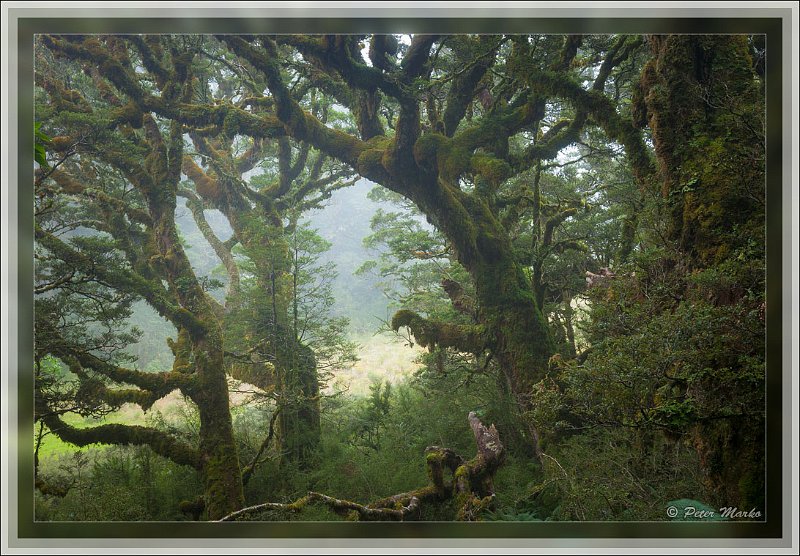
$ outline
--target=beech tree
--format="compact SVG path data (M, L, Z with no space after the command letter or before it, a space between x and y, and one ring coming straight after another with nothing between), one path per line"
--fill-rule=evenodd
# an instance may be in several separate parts
M419 36L412 37L402 53L394 38L377 36L369 39L369 65L361 53L367 40L356 36L249 38L227 36L219 37L230 49L265 75L275 107L274 114L287 134L309 142L352 166L363 176L411 200L444 235L474 283L479 313L475 325L449 326L408 311L399 311L391 321L394 328L408 326L422 346L452 347L467 352L491 351L504 373L522 414L530 409L530 388L542 377L554 352L553 340L531 284L515 254L501 218L500 198L515 193L502 186L541 160L555 157L562 149L576 141L590 117L614 139L624 144L640 178L646 181L654 169L641 137L631 123L616 112L613 102L602 93L611 71L628 57L642 39L625 36L596 44L597 72L588 91L569 73L582 38L578 37ZM311 79L326 78L325 83L341 104L350 108L356 118L357 132L348 134L325 126L293 99L281 70L282 58L292 51L298 52ZM548 98L559 97L574 105L574 115L551 124L539 138ZM538 454L537 432L529 426L529 443Z
M42 282L37 291L56 293L38 304L37 357L56 356L80 378L79 394L91 393L94 404L111 409L130 401L145 409L176 388L198 405L201 428L201 445L198 451L153 429L120 425L78 430L60 419L52 397L42 395L38 418L64 440L80 445L95 443L145 444L176 462L195 466L206 479L205 507L212 518L242 505L240 468L230 428L226 373L257 386L277 399L279 451L288 459L304 460L319 440L319 387L314 353L289 326L293 260L288 239L302 210L317 204L347 182L345 173L330 166L321 154L306 168L310 148L301 149L294 164L288 138L278 139L275 179L252 190L240 176L273 154L260 142L254 142L237 161L235 151L242 143L221 136L209 141L193 131L187 143L182 124L145 113L137 120L135 100L125 105L126 116L116 119L124 102L91 64L56 67L56 60L42 48L37 81L45 97L38 110L53 137L46 143L55 164L40 167L36 193L43 204L37 218L37 243L43 251ZM121 324L132 301L141 298L176 326L177 340L167 340L176 358L172 372L155 375L112 366L96 353L104 346L88 347L57 332L47 321L55 314L74 322L88 314L57 300L73 293L87 298L92 292L76 288L82 283L98 283L107 290L100 313L108 327ZM224 304L218 302L204 288L206 281L195 275L179 239L174 217L178 197L184 197L196 224L225 267L229 280ZM254 310L263 323L260 337L247 344L223 341L226 316L241 316L240 271L231 251L239 242L254 267L256 282L266 295L257 299ZM149 85L159 87L164 97L175 93L176 79L182 79L182 100L191 100L201 81L193 74L210 68L191 65L191 57L181 57L175 43L170 38L136 43L145 51L161 48L170 53ZM220 209L234 228L233 240L222 242L206 220L204 209ZM116 49L130 46L111 36L101 44ZM92 214L92 219L74 220L64 206L80 214ZM139 389L121 390L104 382L133 384ZM320 342L329 351L349 347ZM244 479L250 478L255 462L245 468ZM204 159L207 170L196 163L191 155ZM47 281L55 272L53 265L64 275ZM207 78L199 94L209 94ZM183 171L190 181L180 181Z

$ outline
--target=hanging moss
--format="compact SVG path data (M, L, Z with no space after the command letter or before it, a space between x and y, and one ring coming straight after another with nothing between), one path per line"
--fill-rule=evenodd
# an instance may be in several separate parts
M238 134L246 133L247 124L247 120L251 117L247 112L236 109L232 107L227 107L226 113L222 125L224 133L229 137L234 137Z
M639 80L634 84L631 102L631 115L634 125L638 128L644 128L648 123L647 103L645 97L648 91L654 86L656 79L655 60L649 60L644 66L641 72Z
M187 329L180 329L177 341L173 341L172 338L167 338L167 343L174 356L173 372L187 373L192 372L191 357L191 342Z
M396 331L403 327L408 327L421 347L452 347L464 352L480 353L486 348L487 342L485 328L481 325L458 325L426 319L421 317L413 311L399 310L392 318L392 328Z
M204 336L208 330L202 320L197 318L192 312L184 308L178 308L171 316L177 323L185 328L195 338Z

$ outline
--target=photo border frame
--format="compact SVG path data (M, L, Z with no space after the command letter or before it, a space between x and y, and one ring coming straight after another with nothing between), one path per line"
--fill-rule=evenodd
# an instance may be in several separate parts
M796 227L796 179L796 105L791 102L797 86L786 69L797 66L795 39L796 12L785 7L761 8L663 7L645 8L581 7L504 6L502 2L439 5L408 3L385 9L354 2L311 10L310 3L257 5L249 3L222 9L201 5L188 18L178 15L188 7L107 7L13 6L6 8L8 70L14 74L4 98L4 132L8 132L6 173L3 204L9 233L5 233L3 306L8 318L3 337L3 379L4 435L4 506L4 535L12 548L60 546L119 546L143 547L164 545L224 548L235 538L237 548L306 546L309 540L328 539L324 546L448 546L452 544L514 548L690 546L694 547L779 548L790 546L792 513L796 514L796 467L789 460L796 456L797 404L792 402L792 369L797 367L796 351L792 354L792 331L796 332L796 311L787 311L797 275L787 263L798 247L786 233L789 222ZM33 522L32 423L32 287L32 196L20 194L32 180L32 153L18 146L32 144L32 34L39 33L267 33L460 32L483 33L765 33L767 37L767 473L767 522L689 523L662 522L410 523L286 522L209 523L179 522Z

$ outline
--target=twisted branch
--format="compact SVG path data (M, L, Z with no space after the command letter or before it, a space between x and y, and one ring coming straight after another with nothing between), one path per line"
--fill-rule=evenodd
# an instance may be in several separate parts
M469 413L468 420L474 435L478 453L473 459L466 461L451 449L432 446L426 449L426 461L431 484L409 492L397 494L366 505L313 492L291 503L280 503L268 502L246 507L225 516L218 521L234 521L246 515L268 510L298 512L312 502L323 503L340 515L351 515L354 511L360 521L403 521L415 514L423 503L456 499L458 520L478 520L483 510L488 509L494 502L493 476L505 459L505 449L494 426L485 427L473 411ZM453 477L452 481L445 481L444 470L449 470Z

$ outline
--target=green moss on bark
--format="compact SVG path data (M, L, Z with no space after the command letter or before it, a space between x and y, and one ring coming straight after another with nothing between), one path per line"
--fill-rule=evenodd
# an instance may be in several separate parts
M480 325L458 325L426 319L411 311L405 310L399 310L392 318L392 328L397 331L402 327L409 327L417 342L423 347L452 347L464 352L480 353L486 348L485 328Z
M483 177L492 188L497 188L511 175L512 170L509 164L504 160L484 154L475 154L471 160L471 166L473 171Z
M669 206L671 215L670 238L700 264L715 264L725 259L734 245L740 244L753 234L758 237L763 229L763 204L756 199L763 194L763 102L744 36L654 36L650 41L655 60L645 67L639 85L642 98L638 112L646 113L653 137L660 173L662 195Z

